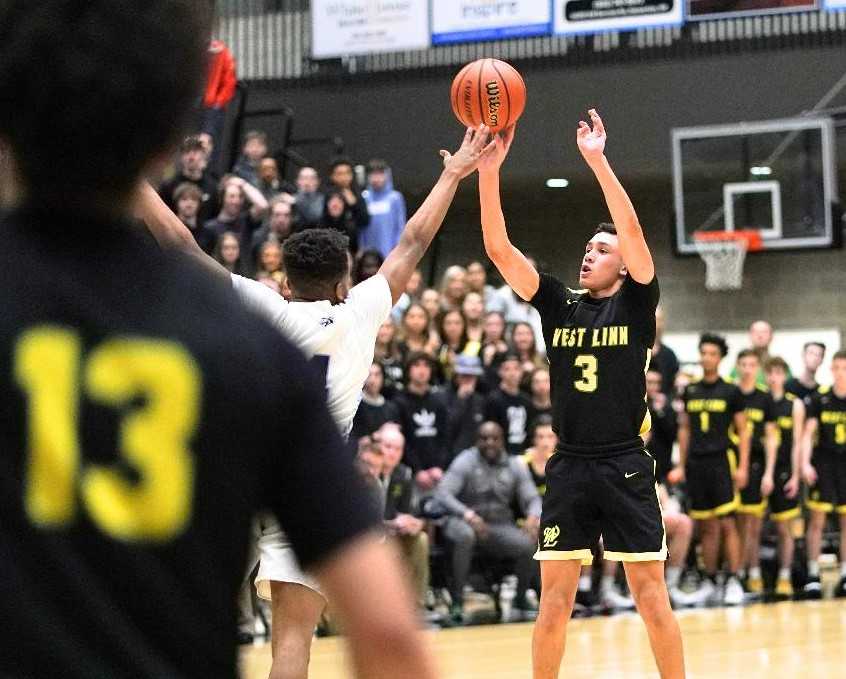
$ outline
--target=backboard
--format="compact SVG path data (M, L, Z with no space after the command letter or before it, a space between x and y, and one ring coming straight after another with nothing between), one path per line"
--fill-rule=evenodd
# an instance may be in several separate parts
M834 126L830 118L797 118L702 127L676 128L672 132L675 211L676 215L675 245L679 254L696 254L693 234L698 231L731 231L749 229L760 230L764 249L827 248L840 242L835 231L833 207L837 200Z

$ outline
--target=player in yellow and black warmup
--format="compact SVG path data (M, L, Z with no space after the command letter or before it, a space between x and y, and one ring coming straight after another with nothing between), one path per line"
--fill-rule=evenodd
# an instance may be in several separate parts
M700 598L717 602L716 576L720 564L721 542L725 548L728 574L721 602L728 605L737 605L743 602L744 592L737 576L741 558L740 544L735 515L739 502L737 488L746 486L750 441L742 395L738 387L719 376L719 365L729 350L723 337L706 333L700 337L699 348L703 377L688 386L683 395L685 410L680 414L678 435L680 463L668 476L668 481L675 483L686 480L691 509L690 516L699 523L706 578L699 593ZM740 435L740 463L731 447L730 431L732 425Z
M778 446L775 455L768 449L766 468L762 482L762 489L768 496L770 518L776 523L778 534L778 554L779 568L775 591L776 599L790 599L793 595L791 573L794 551L794 540L791 528L791 521L800 516L799 498L802 442L802 433L805 417L805 408L803 400L785 391L789 367L781 357L772 357L765 362L764 369L773 404L778 437Z
M512 289L540 312L551 370L554 429L559 438L556 454L549 460L537 557L541 562L542 594L533 640L533 679L557 678L564 651L566 628L573 609L582 561L589 562L601 534L607 559L623 562L631 593L646 624L661 677L675 679L685 676L680 632L670 606L665 580L666 540L655 484L655 462L645 449L641 434L649 429L644 372L656 337L655 311L660 293L653 262L634 208L604 154L606 137L603 122L594 109L590 111L591 126L581 121L577 133L577 146L601 187L614 225L600 225L585 247L580 276L581 291L568 290L560 280L539 272L509 241L499 195L499 169L513 141L513 127L496 138L496 148L479 165L483 237L487 253Z
M759 556L762 524L767 505L767 496L761 491L768 453L774 458L778 443L778 431L775 421L773 402L768 390L758 384L758 379L762 373L761 359L753 349L744 349L738 355L736 363L737 383L741 391L750 439L749 471L746 486L740 490L740 503L738 507L738 525L741 541L741 565L745 575L746 592L755 597L763 596L763 581L761 573ZM739 446L739 438L736 432L732 432L732 442Z
M846 530L846 350L842 349L834 354L831 367L833 380L832 387L823 387L810 397L807 407L807 417L803 435L803 475L809 485L808 507L811 511L806 538L808 557L808 578L804 588L805 598L821 598L818 560L821 552L822 535L827 514L833 512L838 513L840 528L840 580L835 595L842 597L846 596Z

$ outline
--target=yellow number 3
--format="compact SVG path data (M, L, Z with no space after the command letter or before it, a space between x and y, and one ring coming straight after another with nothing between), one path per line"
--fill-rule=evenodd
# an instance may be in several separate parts
M582 370L582 375L581 379L575 381L574 385L577 390L584 392L594 392L597 388L597 375L598 365L596 357L592 355L578 355L575 360L575 366Z
M28 459L26 471L25 507L33 523L50 528L65 526L75 518L78 492L92 521L106 534L123 541L165 542L179 535L190 522L194 483L194 461L188 443L196 428L201 390L201 373L190 355L179 345L165 341L131 338L107 340L92 352L81 368L81 342L76 332L46 325L27 332L19 339L15 357L15 378L28 397ZM137 474L137 480L131 480L117 468L81 463L78 428L80 378L91 401L125 412L119 426L120 454Z

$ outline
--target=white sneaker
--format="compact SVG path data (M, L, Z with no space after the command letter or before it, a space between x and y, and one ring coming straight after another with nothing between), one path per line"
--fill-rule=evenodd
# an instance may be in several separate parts
M673 606L677 608L695 605L694 597L695 593L687 593L683 591L676 586L675 586L668 589L670 599Z
M744 602L745 594L742 586L737 577L733 576L727 580L723 597L723 604L730 606L739 605Z
M707 605L711 603L718 590L714 583L709 579L705 579L700 584L698 589L687 596L688 598L688 605L699 606Z
M616 610L630 610L636 608L632 598L624 595L618 591L614 586L601 592L601 605L609 609Z

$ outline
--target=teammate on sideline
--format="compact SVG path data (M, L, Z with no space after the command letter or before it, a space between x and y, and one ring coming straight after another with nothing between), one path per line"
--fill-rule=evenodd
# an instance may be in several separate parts
M775 591L776 599L790 599L793 595L791 569L794 553L794 541L790 522L801 515L799 504L800 477L802 457L802 434L805 417L805 408L803 400L786 391L786 383L789 370L787 363L781 357L772 357L763 366L772 399L778 434L778 446L775 454L768 449L766 468L762 482L762 490L768 497L770 517L776 524L778 535L778 554L779 568Z
M0 374L0 676L84 678L236 677L235 594L242 577L250 519L257 509L271 509L288 531L299 559L313 569L349 625L355 674L360 677L436 676L418 637L411 602L397 562L369 529L378 524L326 408L322 387L297 350L265 322L252 316L184 258L166 256L124 218L141 175L157 168L187 120L205 71L209 28L207 0L1 0L0 17L0 154L13 156L16 211L2 220Z
M290 303L259 282L231 275L235 293L248 308L267 319L318 364L326 376L329 408L344 435L349 434L373 357L376 335L400 296L442 223L461 179L475 171L480 158L494 146L487 144L488 128L468 129L460 149L453 155L441 150L445 167L435 187L408 223L396 248L388 255L378 274L351 288L347 238L334 230L314 229L297 233L286 241L283 256L287 282L293 296ZM270 676L274 679L302 679L307 676L312 636L327 601L314 579L301 570L284 533L275 525L266 529L259 543L261 558L256 584L260 596L271 599L273 664ZM143 187L139 213L161 244L192 252L227 281L230 275L199 248L190 233L163 204L150 186Z
M778 446L778 428L775 420L773 400L765 388L760 386L757 381L762 373L762 365L758 353L751 349L743 349L736 359L737 383L741 391L750 439L750 454L748 479L744 488L740 490L740 503L738 507L738 527L741 543L741 564L746 576L746 590L751 596L758 597L763 596L763 582L760 565L760 544L763 519L767 506L767 493L763 493L763 480L768 459L775 459ZM732 441L739 445L737 434L733 432Z
M685 676L681 635L670 605L664 577L664 562L667 556L666 538L656 491L655 464L639 435L649 429L644 373L655 338L655 314L659 293L653 262L634 208L604 155L606 135L601 117L593 110L589 111L592 126L580 121L577 132L578 148L602 188L614 225L601 225L586 245L579 282L586 290L574 293L551 275L539 274L509 239L500 203L499 170L513 142L514 127L495 139L496 149L479 164L481 216L485 250L510 287L539 311L551 369L554 424L560 442L548 465L539 546L535 558L541 561L542 593L533 642L534 679L557 678L564 651L566 628L573 609L581 564L590 562L599 537L603 536L606 559L623 561L630 590L645 624L662 679L676 679Z
M679 418L679 465L668 474L668 483L686 482L691 505L690 516L701 526L701 540L706 579L697 594L697 600L708 602L717 600L717 573L720 564L721 542L725 549L728 572L722 604L739 605L744 601L744 592L737 576L741 561L741 549L735 515L739 502L738 488L745 488L747 481L750 437L740 389L719 376L719 366L729 349L723 337L706 333L701 336L699 346L703 378L688 385L683 395L685 407ZM730 433L732 426L739 435L740 464L731 448Z
M804 588L805 598L818 599L822 597L818 561L821 551L822 535L827 514L836 511L839 517L840 535L840 580L835 592L837 597L846 597L846 500L846 350L842 349L833 354L831 368L833 383L831 387L822 387L808 398L806 426L803 431L803 474L809 486L807 506L811 511L806 538L808 557L808 578Z

